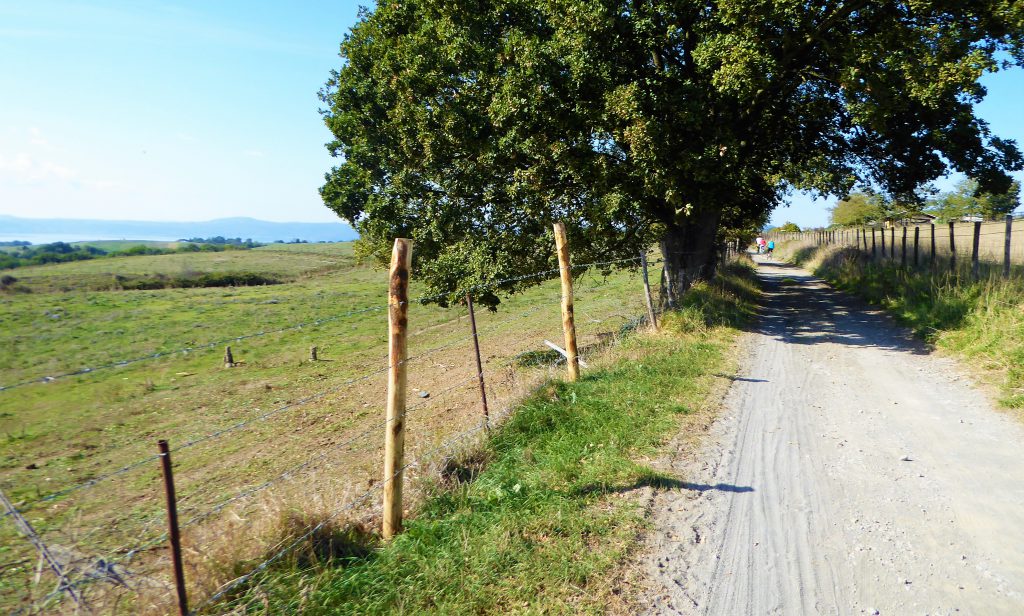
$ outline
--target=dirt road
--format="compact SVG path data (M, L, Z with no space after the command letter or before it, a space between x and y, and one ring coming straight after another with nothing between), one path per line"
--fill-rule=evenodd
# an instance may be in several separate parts
M727 397L725 409L698 458L671 460L672 471L687 481L657 496L653 521L656 531L641 566L650 586L648 614L766 615L771 614L1024 614L1024 426L1009 415L996 411L983 393L968 384L951 361L933 356L885 317L832 290L800 268L763 262L759 267L768 291L763 317L749 341L749 353Z

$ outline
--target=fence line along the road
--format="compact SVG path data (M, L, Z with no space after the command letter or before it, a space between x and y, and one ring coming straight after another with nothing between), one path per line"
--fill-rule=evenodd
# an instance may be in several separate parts
M1003 279L1024 273L1024 215L1008 215L1001 219L986 221L910 224L902 226L869 226L823 231L799 232L769 232L770 239L797 241L818 245L839 243L853 248L875 261L893 263L909 269L936 269L943 267L950 272L957 272L965 261L972 277L979 280L984 266L994 273L998 272L992 266L1000 267Z
M131 593L147 588L172 589L176 587L156 578L168 579L152 568L163 561L155 549L163 553L169 536L199 526L233 506L251 507L260 500L253 497L286 480L306 475L323 464L337 465L367 447L380 451L381 443L371 444L373 436L381 431L403 437L406 420L435 405L440 412L422 414L423 418L438 423L437 432L442 438L439 446L430 447L431 438L418 438L410 450L428 449L407 460L391 451L391 465L383 474L385 479L346 503L293 540L286 547L242 577L229 582L205 599L198 597L201 608L219 600L227 593L250 580L282 556L344 513L361 506L374 494L391 492L392 527L384 535L400 532L402 514L409 504L404 502L401 487L403 472L421 465L440 450L449 449L475 435L484 433L510 414L520 396L527 391L533 378L521 381L518 367L539 371L526 374L549 377L557 365L569 369L572 363L544 348L544 338L561 325L570 352L577 325L572 319L558 319L557 302L572 308L573 274L587 269L639 265L643 256L573 264L568 260L569 246L561 241L560 267L475 286L466 301L481 291L533 278L562 277L562 292L545 296L522 312L506 317L502 315L478 328L475 319L470 319L468 335L451 337L452 333L445 330L443 341L410 355L402 349L392 353L384 366L345 380L337 385L232 423L216 430L168 447L166 455L175 454L174 464L163 465L168 480L185 486L183 498L168 498L167 516L177 517L179 504L191 502L182 512L188 514L180 524L173 520L166 531L101 557L87 555L104 553L101 545L81 546L75 538L98 536L110 527L99 517L97 527L83 535L74 527L63 527L83 518L61 518L52 525L43 523L43 532L66 536L73 547L69 550L67 541L60 541L67 556L54 557L59 570L60 558L76 563L74 571L62 573L61 588L76 592L80 589L106 587L98 596L101 603L107 596L102 592ZM198 445L211 442L335 393L366 390L359 383L382 375L389 371L389 399L396 403L391 413L378 420L346 425L343 430L352 432L324 445L318 450L269 474L268 478L210 502L206 500L212 493L203 482L200 489L187 492L191 471L182 473L180 465L190 457L187 452ZM623 329L645 320L652 321L659 310L647 308L648 316L643 316L645 305L652 302L649 286L632 275L619 284L606 286L598 282L576 285L576 310L583 318L582 323L604 324L610 320L623 319ZM194 347L110 363L108 367L123 366L127 363L220 346L225 342L297 329L357 315L388 310L392 325L392 337L408 330L417 315L408 311L410 306L453 296L449 294L412 298L393 293L388 306L371 307L301 324L217 341ZM57 501L74 493L91 493L88 489L141 468L155 470L161 460L170 460L159 454L144 457L116 469L19 505L21 509L38 509L37 515L44 521L50 510L63 513L67 508L42 510L38 505ZM408 404L405 389L406 374L411 367L416 371L440 370L441 374L430 378L442 381L424 399ZM157 500L151 498L124 510L115 525L129 533L140 510L158 507ZM524 349L536 348L544 362L520 362ZM492 405L502 409L495 413L487 408L489 390L494 388L500 393L491 400ZM541 321L544 325L522 327L519 322L533 318L544 315ZM482 342L492 346L496 352L485 359L479 347ZM440 354L446 359L426 365L417 360ZM179 570L178 597L184 607L185 589ZM404 272L398 272L397 278L408 283L410 276L407 258ZM453 365L466 372L454 380L449 372ZM146 529L163 518L158 513L145 522ZM61 598L51 592L42 597L43 604ZM464 322L461 316L440 326L458 326ZM458 407L458 421L451 421L450 410ZM195 468L200 476L205 469L189 462L188 468ZM734 254L731 247L723 247L723 255ZM471 427L464 429L458 425L471 420ZM83 596L84 609L88 609L89 597ZM652 260L644 264L649 267L662 261ZM499 382L503 370L513 369ZM183 558L187 560L193 552L183 551ZM129 578L137 580L130 584L119 584ZM345 470L340 481L349 481ZM247 465L259 458L246 458ZM455 354L463 358L452 363ZM513 331L524 335L510 337ZM97 366L82 374L101 369ZM424 332L436 329L431 324ZM597 337L600 346L605 338ZM345 458L332 459L335 454Z

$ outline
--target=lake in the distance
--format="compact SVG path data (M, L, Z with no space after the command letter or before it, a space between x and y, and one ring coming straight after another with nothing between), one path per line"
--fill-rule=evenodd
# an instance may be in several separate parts
M128 239L132 240L163 241L175 241L181 238L163 237L149 237L145 238L133 237L129 238L106 235L101 236L78 234L29 234L10 235L0 234L0 242L19 241L26 241L30 242L34 245L54 243L59 241L68 243L86 241L117 240L123 240Z

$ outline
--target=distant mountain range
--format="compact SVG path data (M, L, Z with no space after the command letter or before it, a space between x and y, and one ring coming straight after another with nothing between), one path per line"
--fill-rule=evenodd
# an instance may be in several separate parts
M325 241L346 241L355 239L359 236L350 226L342 222L330 223L272 222L243 217L219 219L201 222L168 222L73 219L33 219L0 215L0 240L24 240L34 242L108 240L119 239L168 241L196 237L222 237L249 239L260 242L287 241L298 239L312 242Z

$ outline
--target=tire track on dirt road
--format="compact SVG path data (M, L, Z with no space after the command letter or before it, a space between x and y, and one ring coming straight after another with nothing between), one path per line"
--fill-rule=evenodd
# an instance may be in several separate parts
M997 412L985 396L956 374L955 362L930 355L925 347L883 315L839 293L795 266L761 261L758 269L767 293L761 319L750 335L747 355L703 450L696 459L671 461L670 470L687 481L655 498L653 518L655 530L639 567L649 589L646 605L648 614L766 615L771 614L1024 614L1024 426L1008 415Z

